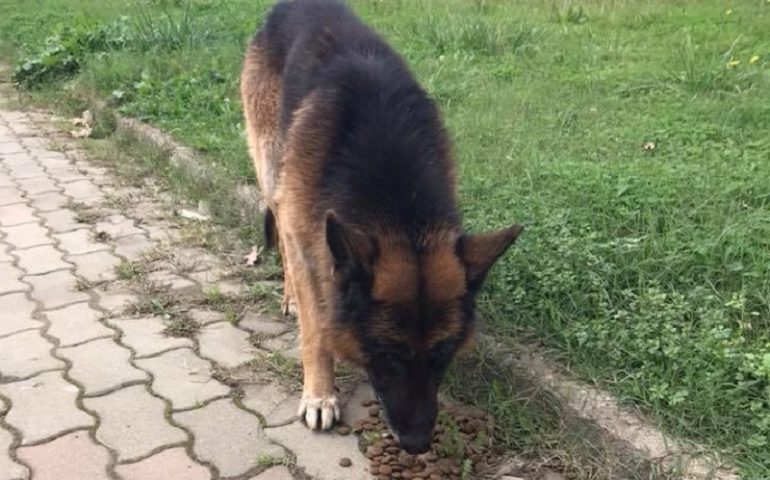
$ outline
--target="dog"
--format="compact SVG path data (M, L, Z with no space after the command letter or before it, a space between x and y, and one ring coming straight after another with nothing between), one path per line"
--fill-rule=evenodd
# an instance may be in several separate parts
M300 328L303 392L298 414L311 429L329 430L341 416L334 385L334 361L345 361L363 367L380 401L387 422L398 443L410 454L428 451L437 416L439 384L453 356L471 340L475 322L474 301L491 267L524 230L519 224L486 234L470 235L463 230L457 204L455 163L452 148L437 106L421 88L400 56L340 0L286 0L277 2L247 48L241 76L241 91L249 149L267 209L265 220L266 237L277 243L284 272L284 311L296 308Z

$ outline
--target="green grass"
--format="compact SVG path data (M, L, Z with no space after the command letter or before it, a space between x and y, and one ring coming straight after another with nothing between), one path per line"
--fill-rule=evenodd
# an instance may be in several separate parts
M481 302L488 328L503 340L535 336L556 349L575 370L647 410L670 430L732 453L748 479L770 478L770 123L770 3L765 0L524 1L483 0L351 0L352 5L402 52L443 110L458 151L463 209L470 229L479 230L524 221L530 228L493 274ZM50 0L5 0L0 8L0 35L10 59L22 65L32 57L28 78L37 98L46 98L74 111L82 105L71 100L82 92L109 98L117 110L161 126L200 151L231 181L254 181L242 132L237 81L243 47L271 2L254 0L147 1L141 3ZM643 152L642 143L655 142L654 151Z

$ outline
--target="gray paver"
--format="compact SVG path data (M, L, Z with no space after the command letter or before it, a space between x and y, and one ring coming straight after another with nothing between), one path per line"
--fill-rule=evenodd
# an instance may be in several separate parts
M283 334L292 328L287 322L277 320L273 317L267 315L251 312L247 312L238 324L239 327L244 328L257 335L264 337L271 337Z
M31 295L34 299L42 303L45 309L53 309L73 303L85 301L89 299L88 295L82 292L76 291L77 283L76 279L70 271L58 271L40 275L30 275L23 277L24 281L32 285L32 290Z
M198 340L201 355L210 359L224 367L234 367L249 361L253 358L257 351L249 342L249 334L235 327L228 322L220 322L204 326L199 333Z
M170 272L163 270L151 272L151 273L147 275L147 280L158 285L168 286L172 291L179 292L191 289L197 289L197 285L192 281Z
M134 351L137 357L142 357L157 354L171 349L195 346L191 339L185 338L172 337L164 335L165 325L161 319L156 317L146 317L148 318L128 319L110 319L109 323L123 332L122 342Z
M129 350L116 344L110 339L100 339L73 347L59 349L58 353L72 362L72 367L69 371L69 376L82 385L87 395L98 395L130 382L147 380L148 377L146 373L133 367L129 362L130 354Z
M0 190L0 206L10 205L23 202L24 200L21 194L21 191L14 187L2 187Z
M78 393L78 389L63 378L61 372L48 372L23 381L0 385L0 393L11 400L12 406L5 419L8 424L19 430L22 434L22 444L26 445L44 440L70 430L90 427L95 423L92 417L78 408L75 403Z
M84 201L94 199L101 199L103 195L99 188L94 183L89 180L83 180L63 184L62 186L65 194L77 201Z
M26 480L29 476L29 472L27 468L13 460L9 454L13 439L11 433L0 427L0 480Z
M21 249L46 244L52 244L53 240L48 235L48 231L43 227L37 223L28 223L10 227L0 227L0 231L3 231L6 235L3 241L17 249Z
M104 232L114 239L126 236L145 233L141 229L135 226L133 221L122 215L112 215L95 224L95 228L97 231Z
M32 314L36 307L34 303L28 299L24 293L14 293L0 296L0 337L25 330L33 329L42 327L43 323L32 318Z
M10 263L14 261L14 259L10 254L9 252L10 248L9 246L5 244L0 242L0 264L5 263Z
M109 249L108 245L94 241L92 237L92 232L87 229L80 229L74 231L53 235L59 242L59 248L63 250L70 255L79 255Z
M60 347L67 347L102 337L112 336L116 333L98 321L102 314L93 309L86 303L77 303L61 309L44 312L50 323L47 333L58 340Z
M115 269L121 262L121 260L108 251L100 251L91 253L79 255L67 255L66 260L75 264L77 274L89 281L94 282L114 280L117 276Z
M85 399L83 404L97 413L101 421L96 433L97 440L116 451L120 462L135 460L148 454L158 448L187 441L186 432L165 422L163 401L150 395L142 385L125 388L101 397Z
M129 465L118 465L115 470L124 480L211 480L211 474L206 468L194 462L187 454L183 448L171 448L163 451L145 459Z
M109 454L105 448L94 443L85 431L77 431L40 446L20 448L17 453L21 459L32 467L35 473L35 480L111 480L106 470L109 463Z
M70 199L62 194L57 192L51 192L38 195L33 195L29 196L31 206L39 212L58 210L67 203Z
M288 468L283 466L277 466L269 469L262 473L257 476L251 478L250 480L293 480L294 478Z
M25 203L16 203L16 204L1 206L0 209L0 225L5 227L18 225L26 223L36 222L39 220L35 216L35 211Z
M185 409L195 407L201 403L229 393L229 388L215 380L211 376L211 364L197 356L192 350L186 348L168 352L153 358L135 360L137 366L150 372L153 376L152 389L156 393L170 401L174 409Z
M8 165L11 175L18 181L24 179L43 177L45 177L45 172L42 167L35 163L24 163L26 164Z
M295 420L297 417L297 408L301 398L298 394L294 394L283 389L276 383L259 384L249 385L243 387L244 395L242 401L244 406L259 413L265 420L268 426L282 425Z
M132 235L119 238L113 242L115 253L130 261L139 260L145 252L154 247L155 243L149 240L143 235Z
M40 332L36 330L29 330L0 338L0 376L24 378L46 370L64 368L65 364L51 355L50 351L53 345L41 336Z
M18 257L18 266L28 274L35 275L66 269L71 269L72 265L64 261L62 253L56 249L53 245L41 245L41 246L20 250L15 250L11 252Z
M241 475L256 467L257 458L267 456L280 459L286 456L286 452L279 446L267 441L256 417L238 408L228 399L213 402L199 409L173 414L174 420L190 429L194 436L193 448L197 457L213 464L219 469L221 475L227 477Z
M46 227L50 229L55 233L62 233L78 229L86 228L87 225L77 221L73 211L66 209L61 209L59 210L45 212L41 212L38 214L43 220Z
M28 195L35 195L60 190L54 182L47 176L36 176L38 177L22 179L17 181L19 188Z
M113 314L118 314L123 312L127 306L136 301L139 298L131 292L125 291L110 291L106 292L98 291L97 294L99 297L98 305L102 308Z
M286 426L266 429L265 434L271 439L284 445L290 446L296 457L298 466L303 467L307 473L316 480L360 480L370 478L367 469L368 462L358 450L357 444L358 440L355 435L341 436L330 433L323 433L313 432L299 422L295 422ZM343 457L352 458L352 467L341 467L336 461Z

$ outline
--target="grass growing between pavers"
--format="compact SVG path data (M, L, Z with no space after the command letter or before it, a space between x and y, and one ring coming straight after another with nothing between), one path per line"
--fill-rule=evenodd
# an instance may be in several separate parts
M559 350L576 371L652 412L668 429L733 453L748 479L770 477L770 135L770 4L762 1L608 2L506 2L486 0L354 0L350 3L403 52L421 81L441 105L457 147L464 215L473 229L492 228L515 220L530 223L526 234L494 272L481 303L488 329L501 339L533 335ZM24 0L9 0L0 7L0 29L6 52L20 67L17 77L35 99L56 103L65 114L77 115L96 98L109 98L110 109L155 123L202 152L219 174L205 185L176 173L159 152L146 151L131 138L113 138L103 148L143 160L121 166L137 177L163 173L180 192L209 203L212 214L253 242L259 229L231 211L227 195L234 183L252 181L238 107L237 78L244 43L271 2L250 0L155 1L133 7L121 2L40 0L32 10ZM483 401L494 407L504 395L482 387ZM107 135L114 120L102 113L98 135Z

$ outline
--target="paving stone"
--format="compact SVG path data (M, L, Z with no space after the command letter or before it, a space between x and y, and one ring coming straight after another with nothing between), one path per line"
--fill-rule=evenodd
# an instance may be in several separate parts
M271 426L282 425L297 419L297 410L301 397L280 387L278 384L274 383L257 384L247 385L243 387L244 395L242 401L244 406L262 415L266 422L266 426Z
M71 269L72 265L64 261L62 253L56 249L53 245L41 245L43 246L34 247L27 249L11 251L18 257L18 266L30 275L36 275L64 269Z
M8 187L15 187L15 182L13 182L12 178L0 170L0 189Z
M4 187L0 189L0 206L11 205L11 204L20 203L24 201L21 195L21 191L14 187Z
M226 321L227 317L223 312L211 310L205 310L195 309L188 312L191 318L201 325L208 325L208 324Z
M150 238L157 241L165 243L176 243L181 237L179 226L161 221L159 222L153 222L152 224L142 225L142 227ZM145 219L151 219L154 217L160 217L163 215L162 211L155 207L148 211L143 210L138 206L134 206L134 213L137 217Z
M57 234L52 234L59 242L59 248L70 255L79 255L99 251L108 250L109 246L103 243L96 242L92 237L92 232L88 229L81 229L70 232Z
M116 471L124 480L211 480L211 474L206 468L194 462L187 454L183 448L174 448L163 451L141 461L132 464L116 466Z
M60 209L55 211L45 212L40 212L38 215L43 219L45 226L55 233L62 233L78 229L86 228L89 226L76 220L76 215L71 210L65 209Z
M58 166L50 167L52 166L46 166L44 161L42 159L40 163L47 167L49 177L56 180L61 185L72 182L88 180L87 176L79 172L77 168L68 164L66 165L62 164Z
M0 427L0 480L25 480L29 478L29 472L27 468L13 460L9 454L13 440L11 433Z
M98 291L99 300L98 302L99 306L113 314L118 314L123 312L126 307L138 300L138 297L134 294L130 292L120 291L114 291L104 292Z
M48 443L32 447L19 448L18 453L21 460L30 465L35 473L34 480L111 480L106 470L110 462L108 451L103 447L93 442L86 431L78 431L62 437Z
M239 328L244 328L257 335L264 337L271 337L283 334L292 328L287 322L280 321L271 316L252 312L247 312L243 317L238 324Z
M44 194L29 196L31 206L39 212L51 211L61 209L71 199L58 192L49 192Z
M267 470L255 477L253 477L249 480L293 480L294 478L288 468L283 466L277 466L279 467L274 467Z
M260 341L260 347L272 352L284 352L296 347L298 343L297 332L289 332L280 336Z
M34 178L20 179L17 182L20 189L28 195L35 195L43 193L59 191L61 189L47 176L39 176Z
M78 303L61 309L44 312L50 323L47 333L57 339L60 347L66 347L103 337L111 337L116 333L99 322L102 315L99 311L93 309L86 303Z
M94 282L114 280L117 278L116 267L121 264L121 260L108 251L100 251L91 253L79 255L68 255L66 259L76 265L76 273L89 281Z
M197 288L197 284L192 281L170 272L162 270L158 271L152 272L145 276L147 280L158 285L167 285L172 291L179 292Z
M10 227L0 227L0 231L4 232L6 235L3 241L17 249L27 248L40 245L53 244L53 240L48 235L48 231L43 227L37 223L28 223Z
M84 399L85 407L95 411L102 421L95 434L99 441L117 452L119 462L127 462L147 455L155 449L187 441L187 434L182 430L173 426L166 421L163 401L151 395L143 385L125 388L101 397Z
M94 425L95 421L92 417L77 407L76 402L78 390L75 386L65 380L60 372L47 372L24 381L9 383L0 385L0 393L10 399L12 406L5 418L6 422L21 432L23 445L39 442L67 431L79 428L88 428Z
M222 476L227 477L242 475L255 466L258 458L268 456L279 459L286 457L286 452L279 446L267 441L256 417L236 407L230 399L223 399L211 403L199 409L173 414L174 420L190 429L194 436L193 448L197 457L212 464L218 468Z
M146 373L133 367L129 362L130 350L116 344L112 339L101 339L73 347L59 349L58 353L72 362L72 367L69 371L70 377L81 384L85 391L85 395L99 395L129 382L142 381L149 379Z
M17 333L0 339L0 377L13 377L24 378L46 370L65 368L65 364L51 355L50 351L54 346L41 336L40 332L36 330L30 330Z
M15 154L25 154L26 152L20 142L15 140L10 142L5 142L0 145L0 154L4 157Z
M29 164L12 165L8 165L8 169L10 170L11 176L15 178L18 183L19 180L32 178L45 177L46 174L42 167L35 163L27 163Z
M134 351L137 357L149 356L172 349L186 347L193 347L195 343L190 339L186 338L172 337L164 335L165 326L161 318L151 317L146 318L132 319L112 319L108 320L110 324L123 332L121 339L122 343L126 345Z
M153 358L135 360L138 367L150 372L153 376L152 389L156 393L170 401L174 409L185 409L195 407L204 402L229 393L230 389L211 377L211 364L197 356L192 350L186 348L168 352Z
M26 223L38 222L40 220L34 215L36 211L24 203L15 203L17 204L7 205L0 207L0 225L5 227L18 225Z
M207 325L201 329L198 336L199 350L201 355L214 361L225 368L231 368L249 361L253 358L257 351L250 343L248 333L238 329L228 322L220 322Z
M295 422L285 426L265 429L265 434L271 439L283 445L289 446L296 456L297 466L304 468L306 473L315 480L358 480L370 478L367 467L369 462L360 452L358 448L358 441L355 435L342 436L331 433L325 433L313 432L299 422ZM343 457L351 458L353 464L349 467L342 467L338 464L338 460Z
M41 322L33 319L32 315L36 307L34 303L27 298L26 294L22 293L14 293L0 296L0 336L4 336L21 331L39 328L45 325Z
M83 201L85 200L100 199L104 197L101 191L94 183L89 180L84 180L82 181L77 181L63 184L62 186L64 194L72 198L77 201Z
M149 240L143 235L131 235L116 239L113 243L115 253L130 261L135 261L140 259L144 253L154 247L155 243Z
M23 275L23 271L8 263L3 263L0 267L0 295L12 292L25 291L30 290L30 286L19 279Z
M11 263L15 260L14 259L9 253L10 247L4 243L0 243L0 264L5 263Z
M31 297L43 304L44 309L53 309L73 303L85 301L89 300L88 295L82 292L76 291L77 281L71 271L57 271L41 275L27 276L23 277L24 281L32 285Z
M111 238L115 239L126 236L138 234L144 234L143 230L135 226L133 220L121 215L112 215L97 223L94 228L98 231L107 233Z

